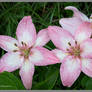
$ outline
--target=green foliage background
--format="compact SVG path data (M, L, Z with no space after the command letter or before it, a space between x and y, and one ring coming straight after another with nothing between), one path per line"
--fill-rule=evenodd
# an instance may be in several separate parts
M32 16L33 22L34 23L37 30L37 32L42 29L45 28L46 28L50 25L55 25L60 26L59 23L59 19L65 17L71 17L73 13L70 11L69 10L65 11L64 9L66 6L70 6L70 5L74 6L80 10L81 12L85 13L88 17L91 15L92 9L92 3L81 3L75 2L77 3L71 2L67 2L49 3L45 2L47 3L21 3L23 2L19 3L19 2L17 3L0 3L0 35L6 35L11 36L16 38L16 36L15 34L17 26L20 20L25 16ZM43 90L41 89L48 90L74 90L79 89L77 90L86 89L92 89L92 78L89 77L82 73L73 85L73 86L69 88L63 86L61 81L60 78L60 73L59 75L60 68L60 64L56 64L56 65L43 66L35 67L35 73L33 78L33 82L32 89L35 90ZM19 90L25 90L25 89L20 78L19 74L19 70L17 70L12 73L4 72L0 74L0 89L4 90L8 89ZM45 47L51 50L52 49L56 48L55 47L51 41L45 46ZM0 59L4 53L7 53L4 50L0 49Z

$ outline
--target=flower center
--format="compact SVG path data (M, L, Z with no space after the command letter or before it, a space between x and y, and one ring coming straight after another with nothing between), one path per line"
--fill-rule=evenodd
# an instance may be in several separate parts
M24 58L28 58L30 53L30 48L28 49L21 50L23 54Z
M19 50L15 50L12 52L16 52L18 51L22 54L19 54L25 58L25 59L29 59L28 58L30 54L30 51L32 47L28 48L27 44L23 42L21 42L22 46L20 47L18 47L18 45L16 43L14 44L15 46L19 48Z
M80 56L80 48L78 47L72 47L71 49L71 53L69 54L76 56Z
M80 59L81 50L80 49L80 45L77 44L77 42L75 42L75 46L71 46L71 44L69 42L70 49L67 49L69 55L71 55L75 57L79 57Z

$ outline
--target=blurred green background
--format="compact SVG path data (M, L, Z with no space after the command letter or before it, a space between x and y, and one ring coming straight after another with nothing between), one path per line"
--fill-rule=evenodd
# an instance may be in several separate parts
M92 5L91 1L90 3L84 2L86 3L72 2L61 2L55 3L57 2L49 3L29 3L22 3L17 2L19 3L0 3L0 35L6 35L11 36L16 38L16 34L15 36L17 26L20 20L25 16L31 16L33 20L33 22L36 28L37 32L42 29L45 28L46 28L50 25L55 25L60 26L59 23L59 19L65 17L72 17L73 12L68 10L66 11L63 9L67 6L74 6L80 10L81 12L85 13L88 17L91 15L92 9ZM74 90L78 89L79 90L92 89L92 78L87 77L86 75L82 73L73 85L73 86L69 88L62 85L62 81L60 79L60 75L59 70L60 72L60 65L62 64L57 64L55 65L43 66L35 67L35 73L33 79L32 89L35 90L55 90ZM25 89L20 78L19 74L19 70L17 70L12 73L4 72L0 74L0 89L6 89L21 90L25 90ZM55 48L55 47L51 41L45 46L45 47L49 49L50 50ZM4 50L0 49L0 59L4 53L7 53Z

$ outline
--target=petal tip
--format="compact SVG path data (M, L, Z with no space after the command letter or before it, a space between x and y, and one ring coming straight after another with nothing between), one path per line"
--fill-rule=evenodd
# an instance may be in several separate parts
M25 22L29 21L30 19L32 23L32 21L31 16L26 16L24 17L23 17L22 21Z
M73 6L68 6L63 9L68 10L76 10L78 9Z

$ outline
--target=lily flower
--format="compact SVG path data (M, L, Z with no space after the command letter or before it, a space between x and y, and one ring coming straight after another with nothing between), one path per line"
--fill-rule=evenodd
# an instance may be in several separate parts
M37 66L43 66L51 64L57 63L59 62L57 58L52 52L45 48L43 46L50 40L48 35L47 33L47 29L42 29L36 36L36 30L33 23L32 24L32 20L30 16L26 16L19 22L16 32L17 40L13 38L8 36L0 35L0 47L6 51L8 52L3 56L2 57L0 60L0 72L6 71L11 72L17 70L15 69L20 69L20 72L19 73L21 77L23 83L26 89L30 89L32 85L32 80L34 73L35 69L34 68L35 64Z
M92 14L89 19L85 14L84 14L81 12L76 8L72 6L68 6L64 8L66 9L64 10L72 10L74 14L73 13L73 17L69 18L61 18L59 22L59 23L62 27L64 29L70 32L74 35L75 31L80 24L84 22L88 22L91 23L92 21Z
M91 36L92 30L92 24L88 23L89 22L85 22L83 23L79 26L75 32L75 35L73 35L68 31L60 27L56 26L49 26L48 29L48 33L50 37L51 40L57 48L52 51L58 58L61 62L62 63L60 69L60 74L62 82L63 85L69 87L73 85L73 84L79 76L81 72L81 71L85 73L87 75L91 77L92 77L92 40L90 39L92 35Z

